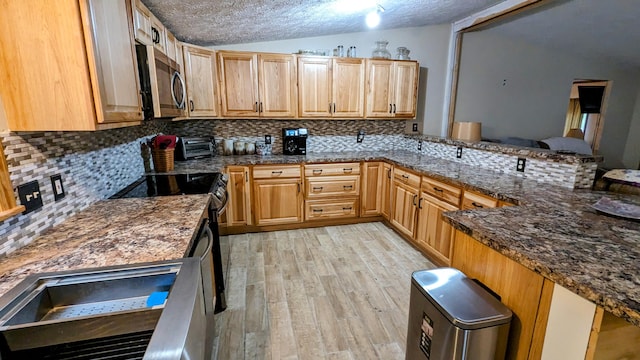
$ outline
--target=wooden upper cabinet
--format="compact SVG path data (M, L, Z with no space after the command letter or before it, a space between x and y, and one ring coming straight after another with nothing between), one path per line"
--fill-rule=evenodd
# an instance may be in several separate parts
M272 117L284 118L295 117L297 114L297 95L296 72L296 63L294 55L272 54L258 54L258 77L260 112L260 116L274 118Z
M364 85L365 73L364 60L355 58L334 58L333 63L333 112L332 116L337 117L364 117Z
M189 117L214 117L218 114L217 109L215 53L209 49L183 43L184 66L185 80L187 91L187 108Z
M133 16L133 23L135 39L139 42L144 45L153 45L153 38L151 20L152 15L146 6L139 0L132 0Z
M418 78L419 74L419 66L417 62L411 61L375 60L367 59L367 107L366 116L371 117L394 118L392 117L405 118L414 118L416 114Z
M237 117L262 117L277 118L294 117L296 113L296 93L295 60L294 55L223 51L218 53L219 74L222 104L221 109L222 116Z
M152 40L154 47L166 55L167 48L166 50L166 30L163 24L151 13L151 30Z
M2 0L0 15L0 69L0 95L4 101L9 129L13 131L31 131L94 130L139 124L143 118L133 37L131 1L127 0L98 0L20 1Z
M168 58L177 62L177 41L175 37L170 31L166 30L165 32L166 38L165 37L166 54Z
M221 90L221 116L259 116L258 94L257 53L231 52L223 52L218 52L219 74L218 72Z
M332 105L332 59L323 57L298 57L298 67L299 115L302 117L331 117Z
M364 116L364 60L356 58L299 57L298 62L299 111L300 117L319 117L356 118Z

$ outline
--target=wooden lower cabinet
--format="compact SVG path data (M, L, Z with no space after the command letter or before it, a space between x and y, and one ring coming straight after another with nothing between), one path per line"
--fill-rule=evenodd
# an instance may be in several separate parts
M249 167L241 166L230 166L225 170L229 178L227 187L228 195L228 199L227 208L223 215L226 221L223 221L227 226L252 225L251 208L251 191L249 173Z
M381 213L387 220L390 218L391 204L391 187L393 176L393 166L385 162L382 165L382 170L383 172L381 182L381 200L380 204L381 208Z
M382 162L364 162L362 167L361 182L361 202L360 215L361 217L374 216L378 216L382 214L383 192L383 180L384 170Z
M454 211L459 209L455 206L434 198L422 191L418 206L418 222L416 230L415 239L416 245L428 254L438 265L450 266L450 257L455 233L452 226L442 219L442 213L448 211Z
M394 182L392 186L392 208L390 220L391 224L396 227L397 230L410 237L414 236L416 225L417 204L419 195L418 190L414 188L401 183Z
M301 184L299 178L283 178L281 179L257 179L253 180L254 208L255 224L259 226L297 223L301 222L303 217Z
M546 327L546 320L552 296L553 283L542 276L501 254L460 231L456 231L452 257L451 266L460 270L467 276L478 280L499 296L502 302L513 312L513 316L509 334L506 359L539 359L541 355L542 344Z

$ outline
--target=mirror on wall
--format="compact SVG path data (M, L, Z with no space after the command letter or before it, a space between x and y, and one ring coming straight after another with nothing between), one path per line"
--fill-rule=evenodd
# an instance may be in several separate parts
M635 1L623 0L611 3L595 0L549 1L486 26L462 33L458 62L459 68L451 120L458 122L482 122L482 140L491 141L527 140L516 144L535 147L540 140L567 135L568 99L576 82L586 81L604 83L603 103L597 116L590 111L579 125L588 144L612 166L635 167L640 159L640 151L628 142L640 135L640 50L635 44L640 40L640 32L636 31L635 19L640 18L640 8Z

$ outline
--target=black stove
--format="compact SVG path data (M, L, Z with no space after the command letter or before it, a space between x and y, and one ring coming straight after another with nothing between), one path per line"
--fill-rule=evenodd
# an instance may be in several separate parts
M211 205L208 210L209 220L209 227L213 235L213 245L212 250L215 282L216 288L216 313L226 309L224 272L223 267L228 261L229 257L227 244L221 244L221 238L219 234L217 218L225 210L228 196L226 188L228 179L227 175L217 172L215 173L168 174L151 174L143 176L115 194L109 199L130 198L138 198L198 194L211 194Z

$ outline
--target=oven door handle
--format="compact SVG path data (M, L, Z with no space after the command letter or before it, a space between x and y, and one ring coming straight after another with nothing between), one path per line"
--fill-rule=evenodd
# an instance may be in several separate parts
M220 209L216 209L217 211L217 216L219 216L223 214L226 210L228 202L229 195L227 190L225 190L225 200L221 208Z

